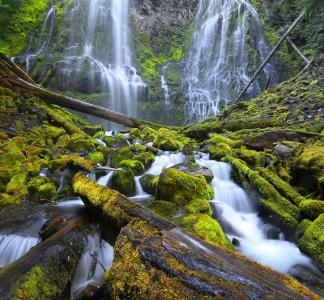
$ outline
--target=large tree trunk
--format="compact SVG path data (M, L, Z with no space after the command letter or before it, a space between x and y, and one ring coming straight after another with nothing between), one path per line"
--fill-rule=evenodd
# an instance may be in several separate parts
M14 63L0 53L0 85L11 88L21 93L35 96L49 103L58 105L62 107L72 109L84 113L95 116L123 125L130 127L138 127L141 125L149 125L155 127L161 127L161 125L135 118L98 106L77 100L73 98L65 96L61 94L50 91L35 84L31 78L21 69Z
M232 251L213 246L196 237L190 235L172 223L160 217L143 207L131 201L119 193L101 186L80 173L74 177L74 189L83 199L87 207L94 212L97 218L115 221L122 230L115 245L115 256L112 268L107 274L107 284L114 299L208 299L217 297L223 299L320 299L317 295L290 277L258 264Z

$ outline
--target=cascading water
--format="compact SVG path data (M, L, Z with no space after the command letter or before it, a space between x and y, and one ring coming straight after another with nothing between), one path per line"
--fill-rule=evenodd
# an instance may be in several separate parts
M256 211L251 204L249 198L244 190L231 180L231 166L225 163L209 160L208 155L200 155L195 158L197 163L212 170L214 177L212 184L215 194L215 199L211 202L229 238L231 239L235 238L238 244L237 249L247 256L265 265L267 265L281 272L288 273L295 265L302 265L314 270L315 268L308 257L302 254L294 243L284 240L283 233L278 233L276 239L267 236L269 230L275 228L270 225L263 222L259 217Z
M271 50L264 36L257 12L247 0L200 0L195 21L196 25L186 62L183 79L183 83L187 91L185 107L186 122L193 122L205 119L209 116L219 113L221 102L228 103L234 100L239 93L249 81L255 71ZM280 79L274 63L268 63L262 73L249 89L246 96L251 97L259 93L263 89L263 84L270 76L272 85L278 83Z
M64 58L57 62L56 76L59 88L66 90L73 89L79 92L89 93L98 92L105 92L109 93L109 107L116 111L125 113L129 115L136 115L137 101L139 98L144 97L146 85L137 73L134 63L131 47L130 29L128 25L128 18L129 0L95 0L91 1L79 0L75 0L74 4L70 9L66 11L65 22L66 26L71 29L64 52Z

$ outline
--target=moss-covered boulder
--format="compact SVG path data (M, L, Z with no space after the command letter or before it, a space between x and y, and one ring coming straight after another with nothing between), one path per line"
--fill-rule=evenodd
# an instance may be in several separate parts
M184 137L183 135L179 134L175 131L166 129L167 128L160 128L157 132L153 142L153 146L162 150L167 151L181 151L183 150L185 145L191 142L189 138Z
M235 249L231 243L216 220L206 214L202 214L196 213L198 214L193 214L186 216L182 218L181 225L187 230L194 233L200 237L204 240L210 243L218 246L224 248L231 249Z
M121 134L119 132L116 136L112 136L104 137L103 140L107 146L107 147L114 148L119 148L124 147L129 145L129 144L128 140Z
M72 154L70 155L65 155L60 157L60 158L50 161L48 166L51 171L53 172L57 172L65 168L71 168L71 169L76 171L80 170L84 170L90 172L91 172L94 166L95 162L90 160L85 159L77 155Z
M132 145L128 148L135 154L139 154L147 151L147 147L143 145L139 144L135 144L133 145Z
M29 181L27 185L29 193L29 195L32 201L37 202L41 201L50 202L56 200L57 196L56 188L54 184L50 182L50 181L47 177L43 177L39 176L38 177L34 177L31 181Z
M316 219L318 216L324 213L324 201L318 200L305 200L301 202L299 206L301 213L301 215L305 218L312 220Z
M150 202L147 208L159 215L169 220L172 220L174 216L175 216L179 209L176 204L168 201L159 200L155 200L151 202Z
M200 198L201 199L209 200L213 199L214 195L213 189L208 184L204 176L202 175L197 175L193 176L173 168L170 168L163 171L159 178L157 189L157 199L165 200L170 201L175 203L180 207L184 206L194 199Z
M232 150L231 146L225 143L220 143L215 145L213 144L209 146L210 159L216 160L220 160L224 157L232 154Z
M212 210L210 204L207 200L203 199L195 199L190 202L184 207L184 210L187 215L190 214L194 214L201 213L206 214L210 216L212 216Z
M134 174L132 170L130 169L124 169L122 170L118 170L114 172L112 179L112 188L127 196L130 196L134 194L136 189L135 185Z
M91 153L87 156L87 160L88 159L100 164L104 164L105 162L105 157L104 153L97 151Z
M298 244L302 250L310 255L317 262L321 265L321 268L324 268L324 251L323 253L324 245L324 214L321 214L312 224L308 226L302 238L298 242Z
M112 152L110 156L111 164L112 167L118 167L119 163L124 160L128 160L133 158L134 156L133 152L128 148L130 147L123 147L119 149Z
M138 160L134 159L127 159L129 160L124 160L119 163L118 166L119 167L124 169L128 169L132 171L135 175L139 175L143 173L145 169L144 165Z
M140 178L140 182L143 189L146 193L150 194L155 196L159 177L151 174L146 174Z
M152 164L155 160L155 155L153 153L149 152L142 152L144 153L137 154L134 158L134 159L139 161L144 165L145 169L148 169Z
M212 171L206 167L200 165L194 162L184 162L186 163L181 163L176 165L171 168L173 168L188 174L191 175L203 175L207 182L209 183L213 180L214 176Z

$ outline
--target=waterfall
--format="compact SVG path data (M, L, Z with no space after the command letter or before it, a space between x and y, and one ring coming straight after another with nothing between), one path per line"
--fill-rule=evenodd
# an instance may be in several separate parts
M183 79L183 83L187 91L185 109L186 122L196 122L219 113L221 103L226 104L234 100L249 81L255 71L271 50L264 36L261 24L257 13L248 0L200 0L195 21L196 25L188 55L186 59ZM247 92L246 96L251 97L261 92L269 76L272 85L278 83L280 79L274 63L269 63Z
M224 229L230 239L236 238L237 244L237 249L247 256L263 264L271 267L280 272L289 273L294 266L301 265L305 266L313 270L316 270L307 256L303 255L295 244L284 239L284 235L279 230L272 226L263 222L258 215L245 191L234 182L231 178L231 166L226 163L210 160L206 154L196 155L196 162L199 164L209 168L214 173L214 178L211 184L215 193L215 198L211 203ZM274 237L274 231L276 236Z
M56 75L59 81L58 84L63 90L71 88L83 93L105 92L109 92L109 102L108 106L113 110L131 115L136 117L137 100L143 96L145 91L146 86L138 74L134 64L131 45L130 29L128 23L129 0L95 0L91 1L79 0L75 0L73 7L66 11L65 22L71 30L68 39L64 54L64 58L58 62L58 67Z

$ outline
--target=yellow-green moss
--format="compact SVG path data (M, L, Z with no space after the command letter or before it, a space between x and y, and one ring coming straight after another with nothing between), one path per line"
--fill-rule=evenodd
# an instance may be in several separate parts
M128 146L128 141L122 134L118 133L116 136L112 136L104 137L103 140L106 143L107 147L116 148L120 148L124 146Z
M181 221L181 225L187 230L194 233L201 238L206 241L210 243L218 246L224 248L230 249L234 249L233 246L226 236L218 222L210 216L206 214L192 214L184 217Z
M274 173L268 169L264 168L257 168L260 173L260 175L273 185L280 193L283 196L289 200L295 205L298 206L300 202L305 200L305 198L298 193L292 186L283 180L278 176Z
M84 170L90 172L92 171L94 164L94 162L90 160L87 160L79 156L73 154L69 155L62 156L49 162L49 168L52 172L56 172L61 170L65 168L71 168L77 170Z
M128 168L124 169L115 171L112 178L112 188L127 196L132 196L135 192L135 187L134 174L132 170Z
M145 169L149 168L155 160L155 157L153 153L149 152L143 152L145 153L141 153L135 156L134 159L139 161L144 165Z
M104 164L105 162L105 158L103 153L98 151L94 152L93 152L89 154L87 158L88 158L88 159L100 164Z
M204 199L194 199L184 207L184 209L187 214L191 214L202 213L206 214L210 216L212 215L212 211L210 205L208 201Z
M30 196L32 201L36 202L41 201L52 201L56 200L57 196L56 189L55 185L49 181L49 179L45 177L38 176L36 177L35 177L30 181L27 184L29 195Z
M303 236L298 242L299 245L302 250L311 255L313 259L319 263L324 267L324 250L323 252L324 246L324 214L321 214L306 230L304 235Z
M232 148L239 148L242 146L243 142L244 141L238 140L233 140L219 134L213 133L212 132L209 136L209 140L206 141L206 143L208 143L216 145L221 143L229 145Z
M17 300L30 299L40 299L45 300L54 299L60 295L61 293L60 289L54 284L47 279L47 276L43 270L40 266L35 266L26 276L22 283L16 286L15 295L13 299Z
M119 163L118 166L118 167L131 170L135 175L139 175L143 173L145 169L144 165L138 160L132 159L127 159L129 160L124 160Z
M235 152L236 156L245 162L250 166L253 168L262 166L263 165L264 157L264 153L253 150L250 150L243 148L239 149L236 149Z
M147 208L159 215L170 220L171 220L178 210L177 204L167 201L156 200L151 202L150 203Z
M182 151L185 145L191 142L189 138L187 138L173 130L169 130L165 128L160 128L157 132L153 142L153 146L165 151Z
M231 155L232 153L232 149L230 145L223 143L219 143L217 144L211 144L209 147L210 159L219 160L228 155Z
M118 167L119 163L123 161L124 160L128 160L133 158L134 156L133 152L127 147L123 147L119 149L112 152L111 155L111 166L114 167Z
M299 209L300 207L301 214L303 217L308 219L313 220L317 218L320 215L324 213L324 201L318 200L305 200L301 202L300 201Z
M135 154L139 154L145 152L146 152L147 148L146 146L139 144L136 144L132 145L128 148Z
M155 196L158 182L159 178L159 176L155 176L151 174L146 174L140 178L140 182L144 191L150 194Z
M15 196L4 193L0 193L0 208L2 208L8 206L19 206L23 204L23 199L20 198Z
M200 198L202 199L209 200L213 199L214 194L213 190L210 185L208 185L204 176L202 175L197 175L193 176L172 168L164 170L160 176L157 189L157 199L165 200L170 201L175 203L181 207L189 203L191 200Z

